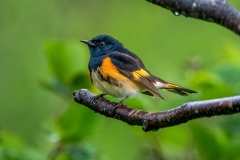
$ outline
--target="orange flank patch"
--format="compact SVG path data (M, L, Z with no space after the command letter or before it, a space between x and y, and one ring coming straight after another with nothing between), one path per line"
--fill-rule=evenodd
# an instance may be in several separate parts
M136 80L139 80L141 76L144 77L149 77L150 76L149 73L142 69L132 72L133 75Z
M119 72L112 62L110 58L108 57L104 59L103 58L102 64L100 68L101 73L104 78L107 78L109 76L120 81L127 81L128 79L128 78L120 73Z

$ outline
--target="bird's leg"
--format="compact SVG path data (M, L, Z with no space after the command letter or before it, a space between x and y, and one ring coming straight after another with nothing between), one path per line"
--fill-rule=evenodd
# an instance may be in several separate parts
M123 98L119 103L115 105L113 110L112 113L115 112L116 109L123 104L126 99L130 97L128 96L127 96Z
M130 97L128 96L127 96L121 100L117 105L119 105L119 106L123 104L126 99Z

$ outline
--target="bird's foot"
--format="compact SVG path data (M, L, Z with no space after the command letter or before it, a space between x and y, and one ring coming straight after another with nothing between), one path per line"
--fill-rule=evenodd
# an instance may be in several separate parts
M100 94L96 96L92 99L92 100L96 102L100 102L98 101L102 98L107 94Z
M106 94L102 93L103 94L100 94L94 97L96 98L96 99L104 97Z
M113 110L112 113L114 113L118 107L122 106L124 103L124 102L128 97L127 95L125 98L115 105Z

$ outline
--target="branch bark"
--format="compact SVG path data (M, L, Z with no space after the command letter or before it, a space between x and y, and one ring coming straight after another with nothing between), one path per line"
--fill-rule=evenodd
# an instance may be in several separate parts
M161 112L148 112L140 110L129 108L128 106L124 105L119 106L116 110L114 106L118 103L110 102L106 98L102 97L97 97L92 93L85 89L81 89L76 91L73 93L75 102L82 104L94 111L102 115L116 119L118 119L131 125L135 125L142 126L143 131L155 131L159 129L176 125L187 122L194 119L205 117L209 117L219 115L223 115L232 114L240 112L240 96L236 96L225 98L210 100L191 102L186 103L176 108L169 110Z
M228 4L227 0L147 0L147 1L163 7L164 8L168 9L174 13L176 15L183 15L186 17L191 17L204 20L207 21L216 23L225 27L240 35L240 12Z

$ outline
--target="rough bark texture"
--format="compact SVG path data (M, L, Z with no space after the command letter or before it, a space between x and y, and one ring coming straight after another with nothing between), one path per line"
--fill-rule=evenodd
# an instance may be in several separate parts
M228 4L227 0L147 0L147 1L163 7L164 8L171 10L175 15L183 15L187 17L191 17L208 21L216 23L225 27L240 35L240 12Z
M240 96L236 96L232 97L218 99L202 101L190 102L184 104L174 109L161 112L148 112L140 110L130 108L126 105L122 105L115 109L116 103L108 101L105 97L98 97L93 94L85 89L81 89L83 90L78 90L73 93L75 102L82 104L94 111L104 116L113 118L118 119L127 123L131 125L135 125L142 126L143 130L147 132L148 131L155 131L159 129L176 125L187 122L190 120L205 117L209 117L219 115L223 115L232 114L240 112Z

